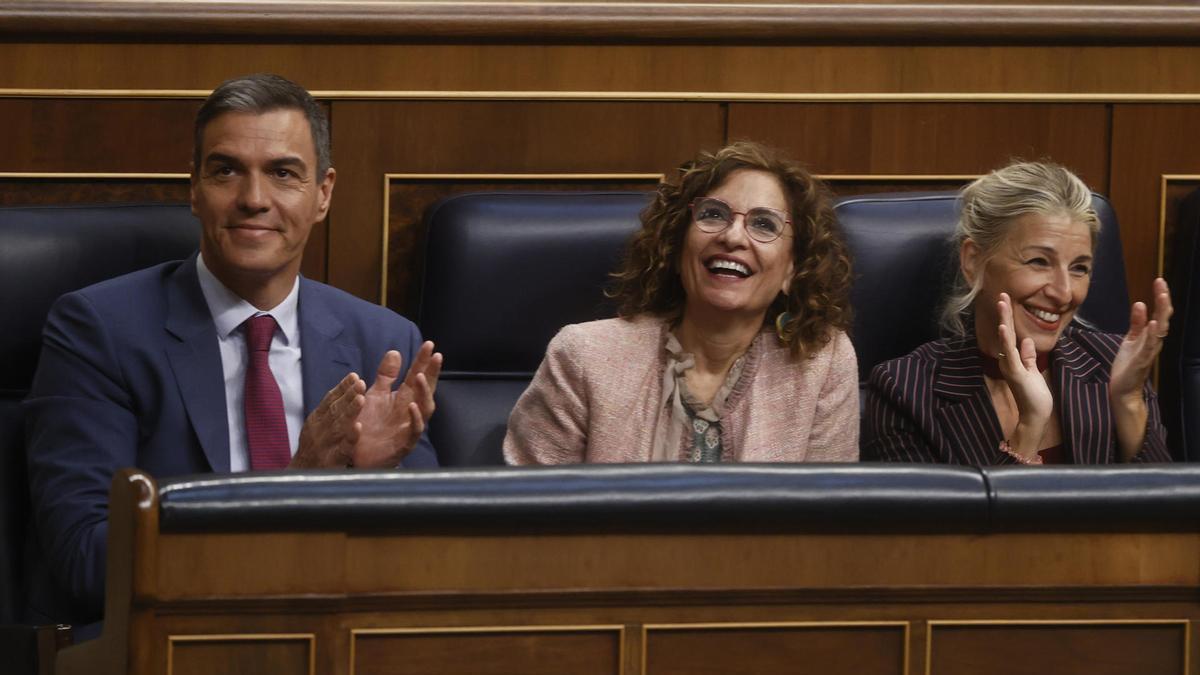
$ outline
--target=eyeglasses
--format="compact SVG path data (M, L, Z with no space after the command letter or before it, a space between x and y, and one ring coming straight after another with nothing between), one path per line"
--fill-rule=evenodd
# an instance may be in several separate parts
M732 225L737 215L744 216L744 226L748 235L759 243L771 243L783 235L791 221L783 211L765 207L757 207L744 212L735 211L730 205L717 198L707 197L689 203L694 221L701 231L708 233L720 233Z

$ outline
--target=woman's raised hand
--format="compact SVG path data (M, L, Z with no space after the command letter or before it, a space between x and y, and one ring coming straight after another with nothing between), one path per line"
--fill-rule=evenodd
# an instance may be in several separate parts
M1157 278L1153 284L1153 317L1148 319L1148 310L1144 302L1133 303L1130 315L1130 328L1124 339L1112 364L1110 379L1110 397L1115 404L1120 402L1131 403L1141 400L1143 386L1162 347L1162 343L1169 330L1169 321L1173 311L1168 285L1163 278Z

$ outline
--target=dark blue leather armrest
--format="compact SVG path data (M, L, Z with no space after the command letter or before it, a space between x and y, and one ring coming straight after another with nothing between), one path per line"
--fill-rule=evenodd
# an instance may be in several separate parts
M1158 465L1119 465L1076 467L987 467L982 469L992 500L992 528L1001 531L1200 531L1200 466L1176 464Z
M352 473L285 473L172 479L160 485L160 527L164 532L275 529L291 530L420 531L511 531L564 528L615 531L817 531L821 532L902 531L980 531L988 522L987 493L980 473L974 468L935 466L891 466L864 464L712 466L643 464Z

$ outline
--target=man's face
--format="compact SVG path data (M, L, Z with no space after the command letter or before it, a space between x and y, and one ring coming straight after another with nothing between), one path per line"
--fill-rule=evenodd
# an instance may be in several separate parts
M192 210L202 223L201 251L205 262L217 278L244 297L272 288L290 287L299 270L302 254L312 226L327 217L335 176L333 168L318 176L317 158L308 121L299 109L279 109L260 114L246 113L225 113L213 119L204 130L199 165L193 168L190 193Z

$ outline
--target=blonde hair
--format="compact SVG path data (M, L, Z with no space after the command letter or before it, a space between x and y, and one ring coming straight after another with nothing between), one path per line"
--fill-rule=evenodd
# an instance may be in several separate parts
M959 255L964 241L971 239L981 250L980 260L985 264L994 256L1008 235L1014 221L1027 214L1062 215L1087 225L1090 231L1094 251L1100 226L1099 218L1093 208L1091 191L1077 176L1062 166L1047 162L1016 162L995 170L964 187L960 193L960 215L950 242L955 256ZM967 320L983 283L983 275L977 275L973 285L965 279L960 262L949 295L942 309L940 320L942 328L951 335L960 336L967 334Z

